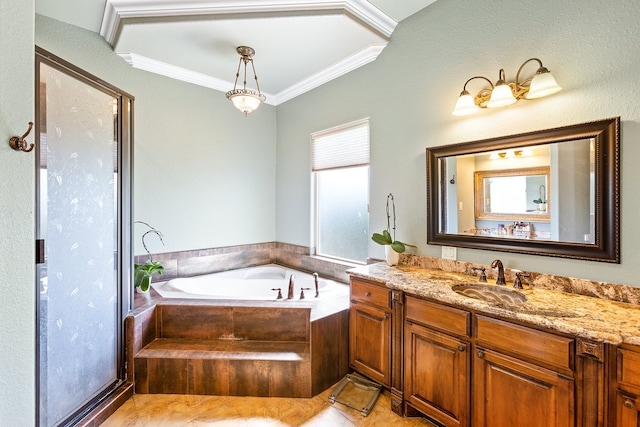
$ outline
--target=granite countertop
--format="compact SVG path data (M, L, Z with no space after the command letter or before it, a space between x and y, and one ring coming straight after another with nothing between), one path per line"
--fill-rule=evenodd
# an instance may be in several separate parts
M349 275L366 279L383 284L390 288L401 290L408 294L424 297L461 308L473 310L477 312L497 315L503 318L516 320L523 323L595 341L617 344L624 343L640 345L640 306L616 301L535 287L525 286L520 292L527 296L527 301L520 304L507 306L464 296L453 291L452 286L462 284L481 284L476 277L460 273L406 265L389 266L385 263L378 263L347 270ZM495 280L490 278L484 285L494 286ZM506 288L512 289L513 282L508 282ZM506 289L502 285L497 288Z

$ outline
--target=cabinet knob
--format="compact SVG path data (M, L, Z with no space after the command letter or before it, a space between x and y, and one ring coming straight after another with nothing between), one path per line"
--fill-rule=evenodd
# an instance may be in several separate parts
M462 344L461 343L458 347L458 349L460 352L464 352L466 350L466 346Z
M635 407L635 405L634 401L628 399L624 401L624 406L627 408L631 409Z
M484 358L484 354L485 355L483 351L477 351L477 357L480 358Z
M371 295L371 293L369 292L365 292L365 294L363 294L367 297L370 297Z

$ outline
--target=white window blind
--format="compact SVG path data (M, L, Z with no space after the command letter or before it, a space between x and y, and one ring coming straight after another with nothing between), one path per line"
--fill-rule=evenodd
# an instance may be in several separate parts
M351 166L369 165L369 121L366 119L360 121L312 134L312 169L314 172L322 170L332 169Z

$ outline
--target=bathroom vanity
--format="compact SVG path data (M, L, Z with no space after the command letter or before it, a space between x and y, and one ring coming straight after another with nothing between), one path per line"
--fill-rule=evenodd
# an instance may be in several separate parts
M350 364L352 368L387 387L392 393L392 410L401 415L427 417L445 426L543 426L638 426L640 399L640 306L535 287L521 291L528 301L518 306L490 302L453 292L454 285L478 283L472 275L411 266L390 267L382 263L351 269Z

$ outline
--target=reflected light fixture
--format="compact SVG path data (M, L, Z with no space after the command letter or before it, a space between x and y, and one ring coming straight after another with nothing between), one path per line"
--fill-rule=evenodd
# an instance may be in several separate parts
M233 103L236 108L245 114L245 116L257 109L267 98L260 92L258 81L253 60L255 52L253 48L246 46L239 46L236 50L240 57L239 63L236 75L233 89L226 93L226 97ZM251 63L257 90L247 89L247 63ZM237 85L240 74L241 68L244 63L244 77L242 89L238 89Z
M499 74L499 78L495 85L488 78L481 76L475 76L466 81L461 92L453 112L454 115L466 115L474 113L481 108L494 108L501 107L513 104L520 99L534 99L550 95L562 89L556 82L550 71L546 68L538 58L532 58L525 61L518 70L515 81L510 83L506 81L504 69L500 69ZM468 83L475 79L481 79L486 80L491 87L480 90L474 98L466 88ZM532 61L536 61L539 66L534 76L530 77L523 81L520 81L520 74L525 65Z

